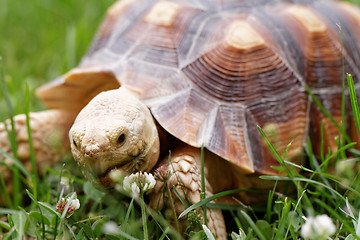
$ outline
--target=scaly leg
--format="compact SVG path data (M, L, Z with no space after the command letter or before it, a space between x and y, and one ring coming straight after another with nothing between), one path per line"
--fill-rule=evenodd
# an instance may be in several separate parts
M30 113L30 123L33 147L38 168L40 170L46 166L51 166L58 162L65 153L69 152L70 146L69 148L68 132L75 118L75 113L70 112L63 110L50 110L34 113ZM29 169L31 169L30 152L28 141L28 134L26 124L26 118L24 114L14 116L15 127L17 142L17 155L21 162ZM8 135L4 124L0 122L0 149L7 153L12 154ZM0 170L9 188L11 188L11 171L3 166L0 166ZM0 155L0 161L4 161L8 164L13 164L10 160L5 158L1 153ZM11 130L11 124L9 119L5 121L8 130Z
M193 204L200 201L201 187L201 154L200 149L194 148L187 145L177 146L174 152L171 153L171 159L172 165L167 166L166 158L155 170L156 175L160 175L167 171L165 170L174 168L175 172L171 174L167 182L168 188L171 189L172 197L176 211L177 216L186 209L174 192L173 187L174 187L184 200L188 199L192 205ZM227 239L227 235L223 216L221 210L211 209L207 209L207 218L208 228L216 235L216 239ZM164 183L158 180L153 191L150 194L150 206L155 209L164 207L164 199L163 195ZM206 185L206 197L212 196L212 188L206 179L205 187ZM182 230L189 224L186 220L187 216L179 220ZM165 202L168 208L171 204L168 195L165 192ZM197 209L201 214L203 217L203 213L202 209ZM205 166L205 168L205 174L207 171Z

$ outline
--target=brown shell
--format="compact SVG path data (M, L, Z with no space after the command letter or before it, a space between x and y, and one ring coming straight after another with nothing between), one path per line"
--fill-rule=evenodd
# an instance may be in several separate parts
M342 57L338 26L341 24L345 72L352 74L358 90L359 63L360 23L360 11L352 5L327 0L323 1L213 0L181 0L165 1L143 0L121 0L111 7L104 22L99 30L89 51L79 66L53 82L39 89L38 94L49 107L79 110L94 96L101 91L123 86L133 91L149 106L155 119L170 133L188 144L198 147L202 146L226 159L235 163L247 172L275 173L271 166L277 164L259 133L257 126L263 127L281 154L292 141L288 157L293 158L303 151L303 145L309 134L315 146L315 151L319 151L321 122L324 121L324 148L336 148L335 138L338 134L337 128L322 113L307 93L304 86L308 85L314 94L338 122L341 118L342 71ZM354 126L352 115L346 119L350 133ZM347 99L345 111L350 112L350 107Z

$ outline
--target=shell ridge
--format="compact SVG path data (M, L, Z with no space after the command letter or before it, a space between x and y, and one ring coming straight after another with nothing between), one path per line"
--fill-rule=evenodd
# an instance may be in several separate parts
M153 2L157 1L158 0L154 0L150 1L143 1L148 3L147 5L143 5L137 12L138 13L132 13L133 18L134 18L132 23L134 24L138 24L142 21L144 16L149 9L153 6ZM124 25L124 29L120 28L120 30L112 34L110 38L109 42L107 45L108 48L113 48L116 44L120 36L124 33L128 34L132 31L134 27L132 25L128 27L128 31L125 30L127 30L126 25ZM141 35L135 39L137 40L133 42L132 42L130 47L123 53L122 52L122 57L123 59L127 59L134 51L139 45L140 42L145 41L143 40L147 37L145 31L138 35ZM122 18L118 18L116 25L123 25L123 22L121 22ZM128 40L125 35L123 38L124 39ZM150 28L150 26L147 27Z
M160 65L153 62L150 62L143 59L133 58L129 57L131 58L128 58L127 60L132 62L132 64L137 63L144 64L146 65L155 67L160 68L166 70L176 71L177 74L179 71L179 69L168 65Z
M182 70L184 68L193 62L204 54L205 53L201 52L197 55L193 57L195 50L194 52L195 47L199 44L197 41L197 39L199 39L202 32L208 22L214 18L214 15L211 14L208 18L204 19L198 28L197 32L196 33L192 38L192 43L186 56L182 61L184 63L179 66ZM216 46L213 47L216 48Z
M246 146L244 137L244 133L246 130L245 117L246 108L242 105L238 105L235 107L231 104L225 102L220 105L219 109L216 115L216 119L214 127L215 132L222 134L220 137L220 144L216 144L219 139L219 135L212 135L212 140L208 146L209 150L236 164L243 169L246 173L254 173L254 164L252 156L248 154L251 149ZM215 145L219 145L218 149Z
M163 105L167 103L167 102L171 102L173 99L177 99L180 96L189 94L191 90L190 86L189 88L184 89L179 91L178 92L151 98L143 99L142 100L151 110L153 112L157 112L158 107ZM161 123L160 124L161 126Z
M200 127L197 136L197 145L200 146L206 146L208 145L211 138L211 136L215 127L216 116L217 116L219 109L219 105L218 105L211 110L209 112L202 123Z
M90 46L89 50L85 56L90 56L94 52L98 50L103 47L108 47L112 45L119 37L123 33L132 28L132 22L140 15L134 13L129 16L129 14L125 14L123 13L133 12L141 12L142 8L135 3L140 0L125 0L123 1L118 1L113 4L111 8L108 9L107 13L103 22L95 36ZM126 18L122 17L128 15ZM140 5L143 6L144 4Z
M283 23L273 16L269 15L267 11L257 9L253 11L252 16L258 23L267 28L272 29L272 33L271 36L273 39L278 51L274 51L273 47L267 45L270 50L284 63L286 67L295 77L302 87L305 87L306 79L299 73L305 71L305 66L303 66L302 61L297 59L301 58L302 52L297 49L298 45L292 36L290 31L285 27ZM262 19L261 22L258 20Z
M243 114L244 115L241 123L243 127L243 135L245 148L247 153L249 162L252 164L253 171L255 171L257 170L256 167L254 155L253 155L251 142L250 140L248 130L249 132L248 125L246 119L246 115L248 111L247 111L245 107Z

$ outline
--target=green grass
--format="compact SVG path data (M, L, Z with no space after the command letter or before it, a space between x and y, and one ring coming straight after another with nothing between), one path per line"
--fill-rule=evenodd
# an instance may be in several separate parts
M14 108L15 113L20 113L24 112L23 105L24 101L25 83L28 83L31 96L31 111L38 110L43 108L40 102L38 102L34 96L34 90L39 86L66 72L77 64L86 51L94 34L102 20L107 8L115 1L113 0L56 0L52 1L40 0L25 1L11 0L0 0L0 27L1 31L0 40L0 54L3 58L3 64L5 68L5 78ZM0 112L6 112L3 93L0 90Z
M107 0L70 0L44 1L36 0L30 1L0 0L0 54L3 58L4 78L8 91L0 91L0 114L6 117L9 112L15 114L43 109L42 105L36 99L33 94L36 87L52 79L74 67L86 51L95 32L107 8L113 1ZM10 158L17 167L14 184L24 183L27 192L20 185L14 189L17 194L9 195L0 180L0 188L5 200L5 207L0 209L0 239L22 239L25 234L41 239L67 239L71 236L75 239L93 239L97 238L118 239L144 239L142 200L134 200L119 192L108 193L97 190L92 183L84 180L80 172L68 170L77 168L71 160L65 160L65 164L59 164L51 169L46 169L41 179L33 172L29 172L16 158ZM182 214L193 213L193 209L203 206L228 209L233 239L296 239L300 237L300 230L305 221L305 217L322 214L330 215L337 228L335 236L341 239L359 239L360 235L360 174L353 169L359 169L359 152L353 149L351 143L342 143L337 151L327 154L325 149L319 158L313 156L311 138L305 148L309 157L310 167L304 167L286 161L286 153L280 153L267 141L270 149L287 173L287 177L261 176L264 181L273 180L279 185L286 183L291 186L292 194L280 194L274 190L270 191L267 204L233 207L210 203L213 199L243 190L232 190L209 197L202 195L202 200L189 208ZM150 216L148 223L148 234L156 239L170 239L179 238L162 214L147 208L145 212ZM70 217L56 211L55 206L60 197L76 192L82 206ZM349 79L350 91L358 129L360 125L360 119L350 77ZM353 153L352 158L342 159L331 166L330 160L350 149ZM114 224L113 234L106 234L103 229L104 223ZM197 228L198 238L205 238L204 234ZM13 107L7 108L6 95L11 102ZM259 129L265 139L268 137Z
M346 1L354 4L355 4L359 6L360 5L360 1L358 0L348 0Z

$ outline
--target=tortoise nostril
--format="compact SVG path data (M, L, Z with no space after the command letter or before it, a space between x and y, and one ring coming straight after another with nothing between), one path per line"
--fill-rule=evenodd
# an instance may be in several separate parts
M94 157L94 153L90 151L85 151L84 154L86 157L93 158Z
M84 150L84 155L91 158L94 157L95 153L98 152L98 149L95 147L91 145L87 146Z
M120 144L124 143L125 139L125 134L123 133L118 137L117 142L119 144Z

